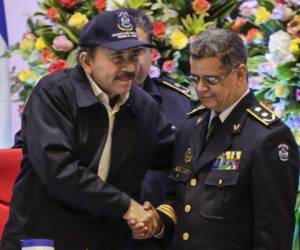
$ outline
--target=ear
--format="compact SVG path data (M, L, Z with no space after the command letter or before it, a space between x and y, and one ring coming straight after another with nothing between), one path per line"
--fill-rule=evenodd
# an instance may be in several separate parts
M86 51L82 51L84 52L80 53L79 58L80 65L82 66L87 73L91 74L92 72L91 58L89 57L87 52Z
M247 82L248 73L247 68L248 67L244 64L240 64L237 69L237 77L239 82Z

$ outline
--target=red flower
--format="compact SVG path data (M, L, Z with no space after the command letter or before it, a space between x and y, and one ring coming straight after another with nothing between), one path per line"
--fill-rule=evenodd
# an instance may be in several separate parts
M54 57L53 53L52 53L47 49L43 49L40 54L40 58L42 63L45 64L49 63Z
M175 69L174 64L175 63L171 60L168 60L164 62L163 65L163 71L170 73L173 73Z
M193 10L198 14L203 14L209 10L211 6L211 5L208 1L204 0L194 0L192 4Z
M57 8L53 7L52 7L48 9L47 12L47 17L48 17L53 20L56 21L60 19L60 14Z
M165 34L166 29L166 25L163 22L159 21L154 21L153 24L153 35L156 37L160 38L164 36Z
M95 5L96 9L101 10L105 10L106 6L106 0L96 0L96 1Z
M63 60L58 60L58 61L50 65L47 70L49 72L47 73L52 73L57 71L60 70L67 68L67 62Z
M77 3L77 1L75 0L59 0L60 4L64 6L66 8L71 9L75 7L76 7Z

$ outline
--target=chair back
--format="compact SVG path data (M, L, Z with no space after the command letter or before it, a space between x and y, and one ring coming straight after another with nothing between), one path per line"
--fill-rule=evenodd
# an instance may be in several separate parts
M9 207L12 195L12 191L14 184L16 178L20 171L20 165L22 158L22 149L0 149L0 239L3 232L4 225L6 224L9 214Z

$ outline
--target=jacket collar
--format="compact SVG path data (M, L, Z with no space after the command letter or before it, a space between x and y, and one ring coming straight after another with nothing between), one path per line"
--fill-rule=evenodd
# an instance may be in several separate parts
M99 103L98 99L94 94L84 71L81 66L79 66L79 65L72 69L71 73L71 77L74 88L75 89L76 99L78 107L87 107Z

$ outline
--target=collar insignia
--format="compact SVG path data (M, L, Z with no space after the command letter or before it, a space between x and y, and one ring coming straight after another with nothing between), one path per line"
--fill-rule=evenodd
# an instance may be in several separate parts
M192 149L190 148L188 148L185 152L184 158L185 162L186 163L190 163L192 159Z

